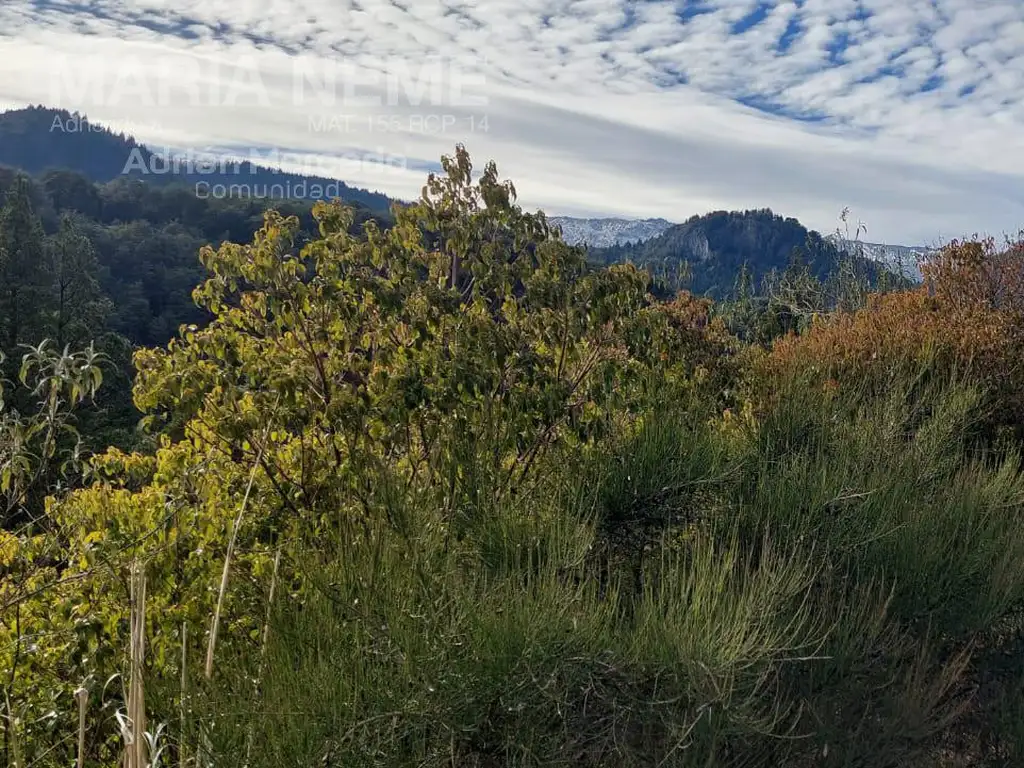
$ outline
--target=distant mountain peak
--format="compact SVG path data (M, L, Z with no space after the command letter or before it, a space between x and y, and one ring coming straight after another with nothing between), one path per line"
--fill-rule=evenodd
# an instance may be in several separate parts
M662 218L629 219L625 218L583 218L560 216L548 219L560 227L565 241L573 245L582 244L597 248L633 243L649 239L657 236L675 224Z
M659 278L673 285L680 282L695 293L720 298L727 296L735 289L737 277L744 271L757 282L772 272L784 272L798 258L817 276L824 277L834 268L836 257L843 250L849 251L870 277L881 268L891 273L893 264L889 250L861 243L843 243L806 228L795 218L782 216L767 208L742 211L715 211L687 219L684 223L670 226L653 237L640 242L615 244L591 249L590 256L599 262L607 263L627 261L649 269Z
M864 257L881 263L889 269L915 281L920 281L922 277L921 264L930 255L936 252L935 249L922 246L912 246L871 243L855 240L842 240L841 244L845 251L850 254Z

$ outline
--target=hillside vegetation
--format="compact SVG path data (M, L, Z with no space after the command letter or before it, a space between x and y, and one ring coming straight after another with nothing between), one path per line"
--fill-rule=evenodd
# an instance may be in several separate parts
M692 217L682 224L673 225L650 239L593 249L595 259L607 263L631 262L643 267L661 279L697 294L724 300L732 295L739 275L757 285L798 264L819 280L825 280L836 271L842 261L861 281L876 282L880 279L898 279L899 270L887 270L882 264L859 253L848 244L807 229L794 218L781 216L767 209L738 212L719 211Z
M62 296L55 274L29 271L32 256L82 254L67 225L48 238L35 232L26 181L15 185L0 220L0 269L28 278L3 281L4 340L36 346L11 349L0 431L0 763L6 766L252 766L1012 766L1024 760L1024 653L1024 498L1020 426L1024 244L952 242L926 270L923 286L872 282L842 265L825 280L804 263L783 265L768 295L741 287L722 302L666 290L635 264L588 265L586 250L565 244L543 214L524 212L492 163L478 176L461 146L412 206L396 208L387 227L338 203L317 203L314 229L287 212L268 212L254 236L202 248L195 298L199 317L168 340L135 350L133 404L145 417L139 444L80 452L81 416L104 391L106 359L70 337L67 348L35 342L59 332L62 305L28 296Z

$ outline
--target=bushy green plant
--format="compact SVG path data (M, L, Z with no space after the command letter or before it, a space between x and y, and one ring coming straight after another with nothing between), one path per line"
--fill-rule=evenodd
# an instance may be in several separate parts
M74 643L68 632L89 607L78 596L60 604L56 614L46 592L61 581L59 530L47 512L44 498L75 478L81 464L80 441L74 426L75 409L94 396L102 381L99 358L91 348L81 352L56 349L46 340L22 357L18 382L0 381L0 671L0 723L4 761L13 765L24 765L45 755L52 738L65 743L74 730L67 727L70 719L57 713L65 707L67 687L58 676L73 665L70 657Z

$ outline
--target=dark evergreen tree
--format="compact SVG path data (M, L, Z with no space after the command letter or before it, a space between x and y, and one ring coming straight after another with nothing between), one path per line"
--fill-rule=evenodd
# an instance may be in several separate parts
M52 281L52 313L50 328L52 337L61 350L67 345L77 349L87 344L106 332L108 320L113 308L112 302L102 294L98 279L99 268L94 248L87 236L80 231L72 215L63 215L58 233L48 239L46 246L48 266Z
M42 224L32 205L30 180L23 176L17 178L8 192L4 206L0 211L0 346L8 356L14 355L23 343L37 343L45 329L49 301L48 280L44 252L44 233Z

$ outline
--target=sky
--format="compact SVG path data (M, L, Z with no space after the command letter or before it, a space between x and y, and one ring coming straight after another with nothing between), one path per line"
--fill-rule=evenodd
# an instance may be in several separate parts
M442 156L463 142L478 167L493 159L503 177L513 180L522 206L556 215L685 218L712 210L768 207L827 234L840 227L840 211L850 208L851 231L863 221L868 242L932 245L976 233L1000 236L1024 229L1024 0L802 0L768 3L751 0L4 0L0 0L0 109L40 104L83 112L91 122L129 131L152 147L255 158L412 200Z

